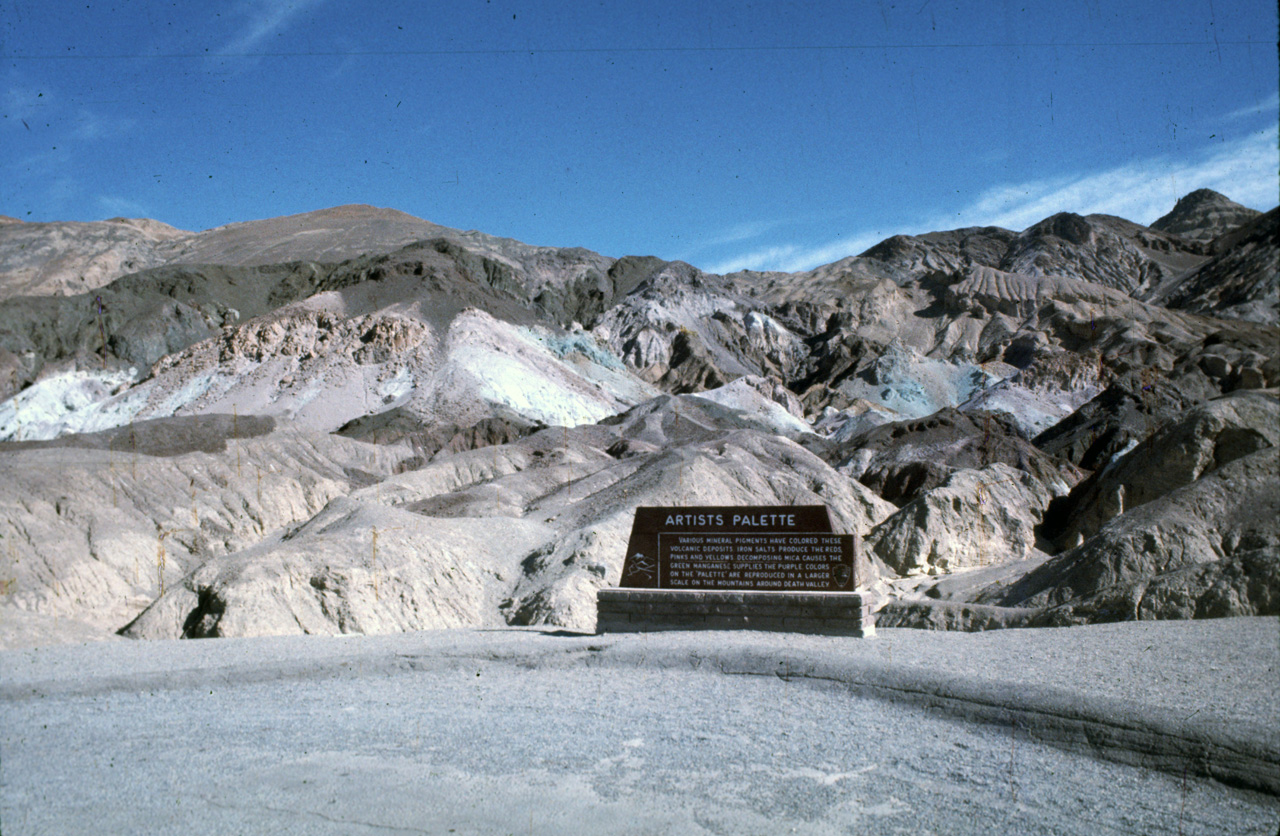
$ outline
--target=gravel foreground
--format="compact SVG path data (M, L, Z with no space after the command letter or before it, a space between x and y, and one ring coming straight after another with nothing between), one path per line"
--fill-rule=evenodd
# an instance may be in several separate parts
M0 829L4 834L147 833L769 834L912 833L1277 833L1280 816L1280 622L1273 617L967 633L883 630L872 640L747 632L590 635L543 629L460 630L378 636L229 639L201 642L107 642L0 652Z

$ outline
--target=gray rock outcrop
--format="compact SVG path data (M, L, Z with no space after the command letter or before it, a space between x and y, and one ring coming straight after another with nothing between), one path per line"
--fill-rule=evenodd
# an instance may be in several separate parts
M1280 535L1280 457L1274 447L1247 454L1184 486L1114 518L1082 544L1049 560L1012 585L997 603L1007 606L1044 608L1034 623L1055 625L1132 619L1185 618L1280 614L1280 553L1275 546Z
M1064 546L1075 546L1096 533L1108 521L1187 484L1237 459L1257 451L1280 447L1280 393L1275 390L1241 390L1190 408L1183 416L1161 427L1143 441L1077 485L1070 494L1055 501L1042 533Z
M1035 530L1053 494L1037 479L1000 462L979 470L960 470L952 473L943 484L920 493L872 531L866 542L867 548L898 575L948 573L1025 559L1036 546Z

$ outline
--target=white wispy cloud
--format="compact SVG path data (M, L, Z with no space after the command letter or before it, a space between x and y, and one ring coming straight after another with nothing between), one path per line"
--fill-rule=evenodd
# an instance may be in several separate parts
M831 215L810 214L805 216L783 217L747 221L719 229L700 239L684 252L676 255L675 259L688 261L694 258L696 254L745 242L760 239L777 230L790 226L797 226L818 221L828 221ZM733 257L732 263L755 256L763 258L784 259L787 254L782 247L773 246L761 248L758 252Z
M706 240L699 243L698 248L707 248L740 242L755 239L772 230L790 223L790 221L779 219L747 222L732 226Z
M27 128L30 129L37 118L44 118L56 110L56 97L50 89L19 81L10 73L3 95L0 99L0 106L10 126L21 129L24 121L28 123Z
M44 205L51 210L61 212L79 203L82 192L78 181L73 177L65 174L52 177L44 186L42 197Z
M1259 114L1280 111L1280 92L1276 92L1255 105L1238 109L1227 114L1222 118L1226 120L1235 121Z
M958 214L962 226L995 225L1019 231L1057 212L1115 215L1148 225L1170 210L1179 197L1197 188L1210 188L1244 204L1267 210L1277 203L1277 167L1280 157L1277 147L1277 128L1273 126L1238 139L1211 146L1191 160L1178 161L1165 157L1150 158L1098 172L991 188Z
M149 217L149 212L142 204L119 196L100 195L97 199L97 205L105 217Z
M77 139L94 140L126 135L134 128L135 121L129 118L103 114L86 109L81 109L76 119L76 126L72 135Z
M813 247L806 247L795 245L782 245L765 247L709 265L706 269L712 273L723 274L746 270L794 272L806 270L862 252L892 234L873 230L841 238L831 242Z
M222 55L238 56L253 52L264 40L270 36L283 31L299 13L319 5L326 0L260 0L255 5L244 28L228 43L217 52Z
M724 273L747 269L794 272L806 270L862 252L892 234L921 234L929 231L981 226L997 226L1020 231L1056 213L1110 214L1148 225L1172 209L1178 198L1198 188L1211 188L1244 205L1266 211L1280 202L1277 172L1280 162L1278 127L1274 126L1207 148L1189 160L1175 160L1165 156L1147 158L1105 170L990 187L954 214L927 216L891 229L863 229L817 245L777 243L725 258L706 267L709 272Z
M795 245L781 245L761 248L708 265L706 269L710 273L725 274L749 269L759 271L782 270L781 264L787 263L798 253L802 252L801 248Z

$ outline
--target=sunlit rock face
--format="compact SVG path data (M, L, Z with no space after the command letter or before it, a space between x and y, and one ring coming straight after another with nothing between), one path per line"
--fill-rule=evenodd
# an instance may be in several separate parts
M1280 363L1276 281L1277 220L1201 190L1150 228L1109 216L1056 214L1023 231L977 228L890 238L866 251L803 273L708 274L687 263L544 247L441 226L391 210L351 206L188 233L151 221L0 225L0 617L57 636L207 637L297 633L366 633L474 625L543 624L592 629L596 588L617 584L632 513L638 505L827 504L837 529L863 537L860 577L894 624L959 628L1277 613L1276 460Z

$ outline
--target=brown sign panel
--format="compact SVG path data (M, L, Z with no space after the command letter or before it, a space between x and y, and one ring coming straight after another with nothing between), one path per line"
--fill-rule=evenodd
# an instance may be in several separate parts
M759 506L637 507L620 586L630 588L752 590L851 591L856 587L854 541L852 535L834 535L826 506Z

